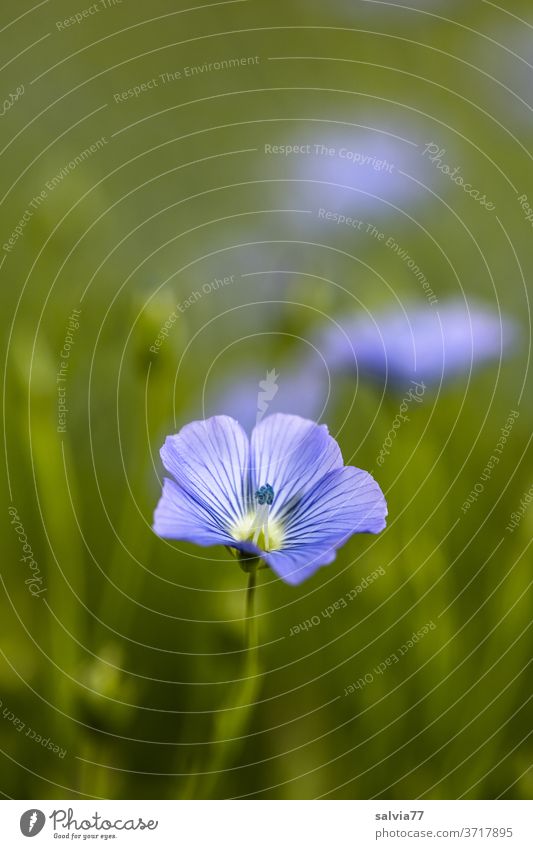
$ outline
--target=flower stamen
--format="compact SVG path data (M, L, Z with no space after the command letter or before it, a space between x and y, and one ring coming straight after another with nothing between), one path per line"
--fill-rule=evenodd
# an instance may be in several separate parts
M259 505L272 505L274 498L274 491L271 485L267 483L266 485L262 486L256 491L255 495L255 499L258 501Z
M254 496L258 505L254 519L254 530L253 543L257 544L260 532L263 531L265 542L265 547L268 551L269 543L269 536L268 527L269 509L273 502L274 498L274 491L271 485L267 483L256 491Z

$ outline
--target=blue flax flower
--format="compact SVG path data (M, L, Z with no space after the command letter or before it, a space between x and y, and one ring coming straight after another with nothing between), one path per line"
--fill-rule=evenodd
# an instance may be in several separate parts
M411 380L423 381L429 385L438 385L443 381L465 374L489 361L499 361L513 346L519 334L514 322L487 307L478 304L471 306L457 300L450 300L436 307L408 305L406 311L396 308L370 316L359 315L339 321L341 328L328 328L319 342L319 346L331 370L358 371L362 375L402 385Z
M191 542L204 546L220 544L235 549L243 555L260 558L289 584L300 584L321 566L333 562L337 551L354 533L378 533L385 527L386 503L380 487L367 472L343 464L340 449L326 427L300 417L281 413L268 416L254 428L250 440L238 421L227 416L217 416L185 425L178 434L167 437L161 452L163 464L172 477L164 480L163 493L155 512L154 529L159 536Z

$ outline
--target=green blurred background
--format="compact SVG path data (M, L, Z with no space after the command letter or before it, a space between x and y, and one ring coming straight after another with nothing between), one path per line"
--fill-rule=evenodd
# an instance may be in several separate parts
M529 301L532 230L518 197L532 196L533 19L529 0L498 3L421 2L417 8L355 0L209 3L96 4L3 0L0 20L2 99L1 136L1 288L4 432L0 725L3 796L18 798L494 798L526 798L533 792L531 765L531 507L511 534L505 527L531 485L531 405ZM402 398L369 383L335 375L322 417L338 440L346 461L374 472L389 500L389 526L380 537L353 537L333 564L296 589L263 572L258 597L261 671L250 675L243 649L244 575L227 552L158 540L150 529L162 477L158 451L166 434L208 411L224 412L224 398L276 368L280 384L311 352L310 341L331 318L401 303L427 303L420 285L404 262L368 233L319 219L320 207L354 216L394 238L423 270L440 302L461 294L515 318L523 331L516 355L429 392L403 428L381 470L375 460ZM390 175L332 157L265 154L265 145L342 145L395 164ZM497 207L492 213L466 194L422 154L430 143ZM498 465L469 511L460 509L481 476L512 410L519 412ZM16 510L46 591L33 598L9 507ZM329 618L321 613L378 568L384 573ZM429 622L436 625L381 676L374 671ZM63 383L57 381L72 310L80 310ZM149 349L179 302L183 308L156 355ZM58 386L66 391L65 427L58 433ZM314 617L319 623L290 637L291 628ZM344 688L366 675L368 683L346 696ZM248 60L237 67L208 67L235 58ZM314 391L301 375L300 394ZM203 285L234 276L227 286ZM122 93L145 84L138 96ZM209 65L191 76L184 69Z

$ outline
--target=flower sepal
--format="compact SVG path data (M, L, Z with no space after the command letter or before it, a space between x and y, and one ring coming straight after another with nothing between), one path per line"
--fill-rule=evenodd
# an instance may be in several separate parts
M262 568L268 568L267 564L260 558L240 551L234 550L239 562L241 569L248 574Z

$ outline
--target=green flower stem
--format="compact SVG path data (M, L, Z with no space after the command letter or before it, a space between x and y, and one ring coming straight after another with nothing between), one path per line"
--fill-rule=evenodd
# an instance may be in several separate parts
M258 565L257 560L251 567L248 572L248 583L246 596L245 619L245 635L247 651L251 654L257 653L257 624L255 616L255 598L257 582L257 573Z
M192 774L182 790L181 798L208 799L221 797L226 799L228 791L225 787L225 774L235 762L246 741L246 735L254 709L254 704L261 686L261 671L258 661L258 653L257 626L255 612L255 602L257 582L257 573L262 564L258 557L253 559L247 558L241 560L241 566L248 575L248 581L246 593L244 625L245 637L245 653L243 678L231 688L229 696L215 715L212 738L212 752L209 762L209 770ZM218 795L217 788L220 783L223 789Z

